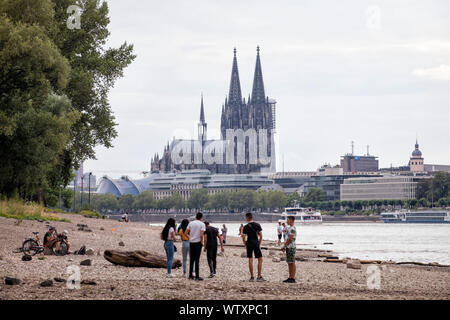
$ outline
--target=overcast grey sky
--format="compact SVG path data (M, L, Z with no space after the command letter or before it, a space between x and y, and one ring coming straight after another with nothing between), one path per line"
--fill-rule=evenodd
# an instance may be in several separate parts
M315 170L324 163L337 164L342 154L350 151L350 142L355 140L355 153L366 154L366 145L370 145L370 153L380 157L380 167L407 165L417 135L426 163L450 164L450 0L414 1L349 0L339 1L196 0L192 1L110 0L111 36L110 46L119 46L124 40L134 44L137 58L111 92L110 101L118 123L118 136L112 149L97 148L97 160L86 161L85 168L100 176L106 174L115 178L123 174L138 177L140 171L149 170L150 158L157 152L162 153L165 143L175 135L178 139L195 137L200 107L200 94L204 95L206 117L210 138L219 138L221 106L228 91L234 46L237 50L242 91L245 98L251 91L257 45L261 46L261 58L266 94L277 101L278 167L280 171L283 153L285 171L304 171Z

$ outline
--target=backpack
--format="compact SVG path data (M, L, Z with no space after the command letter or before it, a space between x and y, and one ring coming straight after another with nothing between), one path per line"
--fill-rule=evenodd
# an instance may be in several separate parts
M86 253L86 247L83 245L80 249L74 252L75 255L85 255Z

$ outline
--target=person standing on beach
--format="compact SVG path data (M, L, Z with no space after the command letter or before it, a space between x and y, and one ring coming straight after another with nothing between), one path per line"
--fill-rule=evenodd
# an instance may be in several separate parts
M247 225L243 228L243 234L242 239L247 251L247 256L249 260L249 269L251 277L249 281L254 281L253 262L253 253L258 262L258 276L256 281L261 282L266 280L261 276L263 259L262 256L261 248L260 248L262 240L262 229L259 223L253 222L253 218L252 213L248 212L246 216Z
M189 219L183 219L178 230L178 234L180 235L182 242L182 250L183 270L183 277L186 277L187 271L187 258L189 254L190 250L190 248L189 235L186 235L186 230L189 223Z
M286 224L284 223L282 223L282 229L283 241L286 242L287 235L286 230Z
M222 253L224 250L222 240L219 234L219 230L212 226L210 226L209 222L205 222L206 227L206 231L204 235L204 243L205 245L204 250L207 255L207 259L210 270L210 278L213 278L216 274L216 268L217 252L218 246L217 239L219 239Z
M239 229L239 236L241 237L245 236L243 234L243 230L244 226L242 223Z
M197 212L195 220L189 223L186 229L188 236L189 234L190 247L189 251L190 255L189 279L194 280L193 273L193 269L195 264L195 271L196 275L195 280L204 280L200 276L199 269L200 259L203 242L204 233L206 230L206 225L202 222L203 216L202 212Z
M161 233L161 239L164 240L164 248L166 253L167 261L167 269L168 275L169 277L173 277L172 270L173 259L174 253L174 241L176 241L175 230L175 221L173 218L169 218L166 224Z
M289 283L295 283L296 265L295 255L296 251L296 227L294 226L295 218L294 216L289 216L287 219L288 226L286 228L287 239L282 249L284 251L286 251L286 262L288 263L289 273L289 278L282 282Z
M281 222L278 222L277 230L278 242L278 246L282 245L281 244L281 241L283 233L283 228L281 224Z
M226 244L226 240L227 230L228 230L225 224L223 224L223 226L221 230L222 232L222 240L223 244Z

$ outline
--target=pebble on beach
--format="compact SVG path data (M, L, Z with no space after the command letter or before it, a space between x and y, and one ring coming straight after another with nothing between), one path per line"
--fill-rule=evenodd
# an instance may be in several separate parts
M0 217L0 234L2 238L0 270L0 278L6 280L0 286L0 300L19 299L50 299L54 300L69 299L150 299L154 300L183 299L207 300L211 299L230 300L257 299L388 299L450 299L449 267L423 266L388 264L382 270L381 290L371 290L367 285L368 275L366 271L371 265L359 263L356 271L346 266L354 260L348 259L347 263L337 262L322 262L325 257L338 255L330 251L297 248L296 256L297 264L296 284L281 283L289 276L287 263L280 263L286 258L273 241L263 241L264 253L262 275L268 282L249 282L248 260L240 238L229 236L225 247L225 255L217 257L217 273L214 278L208 279L209 270L206 255L203 251L200 261L200 275L206 279L200 282L192 281L182 277L182 268L173 271L174 278L168 279L166 268L136 268L113 265L101 255L90 255L88 266L80 267L87 256L74 255L64 256L49 256L44 260L37 260L41 255L35 256L31 262L21 262L23 252L13 253L13 249L18 247L29 235L32 222L25 220L18 226L13 220ZM164 255L163 243L160 238L161 227L140 223L130 222L125 224L106 219L88 219L89 227L94 231L104 227L104 232L94 233L77 231L77 224L86 224L87 219L79 215L60 215L73 223L57 222L51 223L59 230L74 230L68 234L72 251L84 245L102 253L106 250L116 248L119 241L125 242L128 251L140 250ZM68 290L63 277L69 280L75 275L77 269L82 272L80 281L84 281L82 290ZM53 279L53 287L35 290L45 279ZM178 250L175 254L174 259L182 259L181 243L177 242ZM46 226L35 223L33 230L44 232ZM256 271L258 261L254 260L253 264ZM272 262L275 257L280 259L280 262Z

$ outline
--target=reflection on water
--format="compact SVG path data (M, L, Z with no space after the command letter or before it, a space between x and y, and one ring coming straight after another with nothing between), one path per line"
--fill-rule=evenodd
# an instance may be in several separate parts
M302 248L312 248L332 250L341 257L347 257L363 259L373 259L401 261L436 262L443 264L450 264L450 224L395 224L373 223L324 223L319 225L296 225L298 234L297 239L298 246ZM263 238L269 240L277 240L276 223L261 223L263 230ZM226 223L229 235L237 237L240 224L236 223ZM324 245L325 242L330 242L334 245ZM215 223L214 226L221 227L222 224Z

